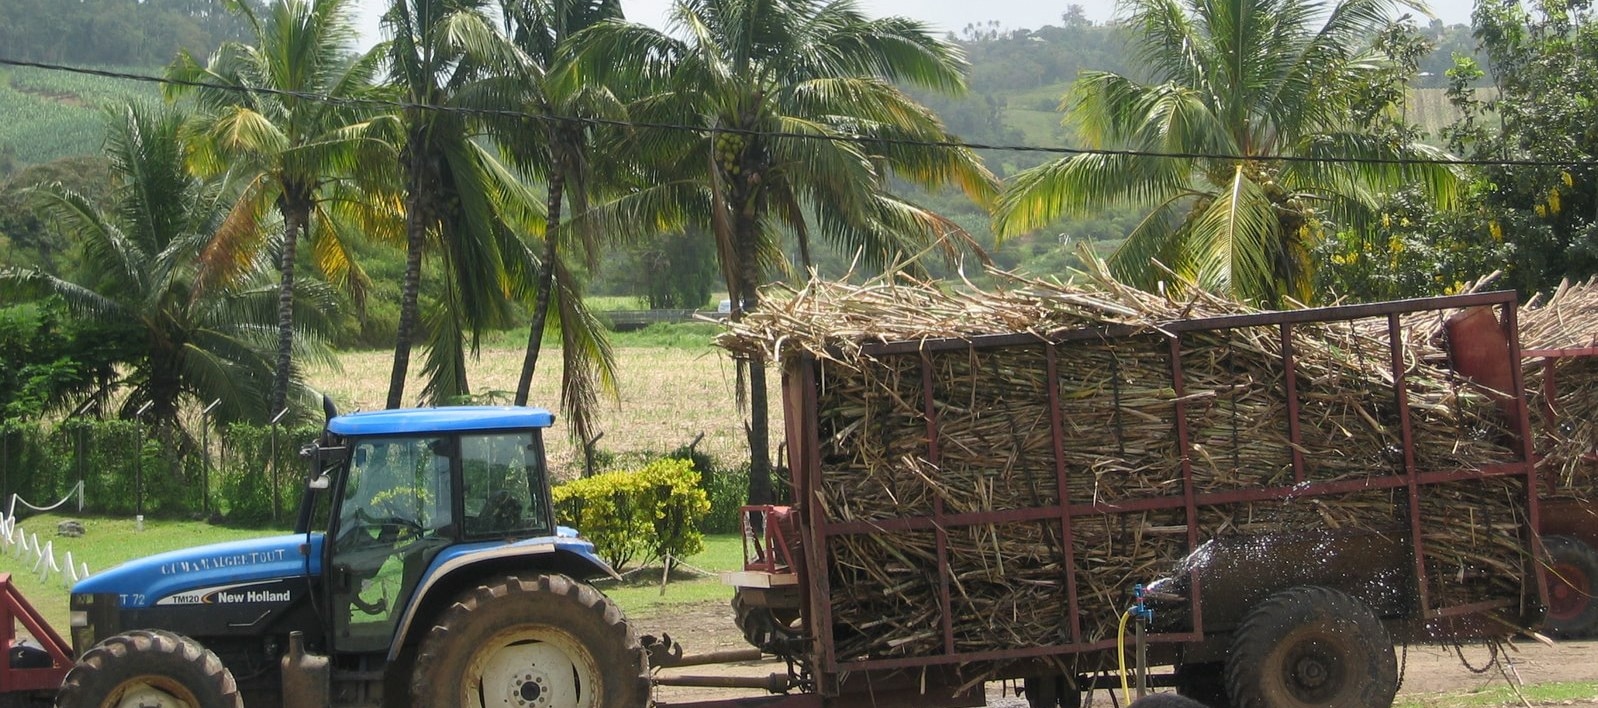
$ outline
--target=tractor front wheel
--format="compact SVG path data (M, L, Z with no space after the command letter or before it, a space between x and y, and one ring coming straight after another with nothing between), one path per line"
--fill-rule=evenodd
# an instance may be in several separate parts
M646 656L636 635L616 605L594 588L562 575L524 574L502 577L462 594L427 634L420 646L411 680L413 703L417 708L440 706L537 706L541 708L631 708L648 705L649 677Z
M1551 559L1546 577L1549 603L1545 629L1557 637L1571 639L1584 637L1598 630L1598 567L1598 552L1578 539L1566 536L1549 536L1544 538L1544 543Z
M1389 708L1398 689L1397 664L1391 639L1376 615L1362 602L1342 592L1324 587L1307 586L1294 588L1273 595L1248 614L1236 634L1226 663L1228 692L1236 708Z
M105 639L84 654L66 676L57 698L58 708L242 708L243 704L233 677L215 654L190 638L164 631L132 631Z

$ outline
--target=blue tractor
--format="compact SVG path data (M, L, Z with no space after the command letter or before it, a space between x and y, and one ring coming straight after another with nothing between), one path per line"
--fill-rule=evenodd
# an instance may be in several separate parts
M93 576L73 587L70 630L77 658L56 700L64 708L155 708L478 706L629 708L648 704L649 678L646 653L618 607L586 581L616 574L573 529L556 526L541 434L554 420L547 410L518 407L458 407L358 413L330 418L320 439L304 450L312 466L295 534L199 547L152 556Z

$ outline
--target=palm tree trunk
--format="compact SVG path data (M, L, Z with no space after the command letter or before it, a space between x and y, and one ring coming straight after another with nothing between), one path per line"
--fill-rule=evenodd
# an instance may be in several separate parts
M527 405L530 394L530 385L535 372L552 295L555 265L555 260L558 256L558 231L561 215L564 190L564 177L559 170L554 170L550 176L548 190L544 256L537 274L537 289L523 364L513 404L520 406Z
M769 504L773 499L770 453L768 406L764 357L757 354L747 358L750 414L746 437L750 452L748 504ZM758 285L760 281L755 220L746 209L740 208L735 215L736 248L738 252L737 285L729 295L733 298L732 308L735 318L740 319L747 310L758 306ZM734 203L744 203L743 198Z
M407 259L402 287L400 319L397 327L395 351L386 408L392 409L401 407L414 334L418 318L418 301L422 259L425 237L433 213L428 202L430 198L426 157L413 152L409 158L410 175L407 198Z
M278 339L272 391L266 416L271 419L284 409L291 372L294 337L293 322L293 304L295 288L295 259L298 238L307 228L309 221L308 209L285 190L283 210L285 229L280 265L280 281L278 307Z

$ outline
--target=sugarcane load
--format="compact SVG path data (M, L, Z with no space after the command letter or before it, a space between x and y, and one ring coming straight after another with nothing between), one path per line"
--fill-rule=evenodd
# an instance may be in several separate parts
M1197 696L1229 696L1234 705L1389 705L1398 686L1394 642L1494 638L1532 629L1542 620L1544 595L1537 569L1536 484L1520 368L1514 294L1490 293L1276 312L1261 311L1199 293L1175 297L1127 288L1099 271L1070 286L995 272L993 287L952 289L899 276L860 286L820 281L770 296L718 341L727 349L781 363L794 505L757 509L750 530L764 540L734 600L747 637L803 666L817 691L845 706L861 691L880 697L896 688L927 705L972 705L986 680L1019 678L1032 706L1075 705L1084 690L1114 682L1129 607L1147 615L1148 664L1175 668L1155 679ZM1465 344L1508 382L1492 389L1442 355Z

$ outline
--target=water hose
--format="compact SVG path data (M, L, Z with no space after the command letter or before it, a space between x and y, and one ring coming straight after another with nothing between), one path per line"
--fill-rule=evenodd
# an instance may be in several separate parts
M1126 628L1129 620L1133 614L1135 608L1130 608L1120 616L1117 638L1117 651L1120 682L1124 696L1130 696L1130 689L1125 654L1125 646Z

